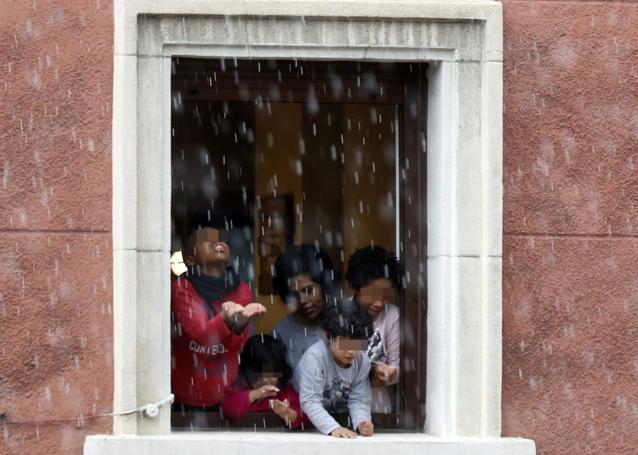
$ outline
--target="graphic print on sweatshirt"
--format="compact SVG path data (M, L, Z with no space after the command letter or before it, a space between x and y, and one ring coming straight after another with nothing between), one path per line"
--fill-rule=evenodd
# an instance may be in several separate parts
M372 336L369 340L368 346L366 350L366 355L371 362L378 362L385 357L385 351L383 341L379 329L377 328Z
M351 387L351 383L342 379L335 377L330 385L323 391L322 406L330 413L344 413L348 411L347 404Z

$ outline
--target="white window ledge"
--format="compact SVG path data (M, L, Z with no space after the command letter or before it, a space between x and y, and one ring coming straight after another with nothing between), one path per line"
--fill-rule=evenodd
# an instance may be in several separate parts
M107 454L130 455L159 455L170 454L191 455L212 454L272 455L291 454L300 455L326 453L333 455L367 455L371 453L399 453L403 455L531 455L535 454L535 446L532 440L513 438L442 438L420 434L400 433L376 435L370 438L359 437L352 440L338 439L318 434L271 432L248 433L244 432L194 432L192 433L174 433L169 435L147 436L120 435L114 436L100 435L87 437L84 450L85 455L103 455Z

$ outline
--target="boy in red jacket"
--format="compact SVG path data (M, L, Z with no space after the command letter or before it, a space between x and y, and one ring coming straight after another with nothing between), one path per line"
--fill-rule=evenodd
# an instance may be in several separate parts
M230 259L230 248L224 238L224 232L210 227L205 227L192 232L183 249L184 259L189 271L172 282L172 388L178 408L185 409L215 410L223 398L229 394L237 377L239 352L247 340L249 322L265 313L266 309L261 304L251 303L252 293L247 283L241 281L233 268L228 266Z

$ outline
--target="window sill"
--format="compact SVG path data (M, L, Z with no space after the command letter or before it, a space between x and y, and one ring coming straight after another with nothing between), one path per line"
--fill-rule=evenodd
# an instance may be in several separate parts
M535 455L535 444L532 440L513 438L444 438L412 433L379 434L369 438L359 437L353 440L337 439L315 433L250 432L189 432L158 436L104 435L94 435L86 438L83 455L143 455L147 454L160 455L178 453L182 455L213 453L220 455L226 454L261 455L292 453L300 455L322 453L327 450L333 455L353 455L374 453L400 453L404 455L421 455L425 454L448 455Z

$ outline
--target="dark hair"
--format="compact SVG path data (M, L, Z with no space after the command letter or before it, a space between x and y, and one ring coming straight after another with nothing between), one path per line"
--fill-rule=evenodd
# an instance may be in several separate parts
M325 301L332 290L332 285L334 277L334 271L332 262L327 254L320 248L309 244L293 245L284 253L279 256L275 262L273 278L273 288L281 297L285 303L290 293L295 290L290 289L291 280L298 275L308 275L312 281L321 285Z
M359 249L352 254L349 260L346 275L346 279L352 288L357 290L375 280L381 278L386 278L390 280L392 287L396 290L400 290L402 282L402 274L400 265L394 253L378 246L370 246Z
M240 355L240 370L242 375L251 388L256 380L264 373L278 373L282 375L278 380L278 385L281 389L287 384L291 376L291 372L286 360L286 349L283 343L269 335L263 334L250 337L244 346Z
M334 299L326 304L324 311L324 318L322 322L322 326L329 338L344 337L356 339L368 339L373 333L373 322L367 311L362 307L351 300Z

